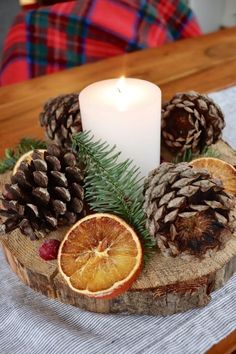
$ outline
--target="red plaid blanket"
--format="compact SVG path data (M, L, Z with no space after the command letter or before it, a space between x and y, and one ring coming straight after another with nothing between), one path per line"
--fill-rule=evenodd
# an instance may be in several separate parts
M21 13L17 16L9 32L5 42L0 75L0 83L4 85L14 83L41 75L47 74L75 66L143 48L160 46L164 43L182 38L199 35L201 31L192 12L183 1L175 0L78 0L41 8Z

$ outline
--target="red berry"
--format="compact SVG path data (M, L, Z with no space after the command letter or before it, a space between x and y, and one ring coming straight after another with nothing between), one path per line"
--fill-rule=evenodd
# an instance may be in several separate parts
M39 256L46 261L53 260L57 258L59 247L61 242L55 239L50 239L43 242L39 249Z

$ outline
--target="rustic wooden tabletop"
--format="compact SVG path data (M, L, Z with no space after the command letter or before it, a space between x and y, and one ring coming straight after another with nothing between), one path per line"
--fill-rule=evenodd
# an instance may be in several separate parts
M169 99L175 92L190 90L205 92L215 91L229 86L236 85L236 27L196 38L184 40L168 44L156 49L149 49L104 60L93 64L89 64L58 73L42 77L15 85L11 85L0 89L0 155L3 155L4 149L17 143L21 137L27 136L43 138L43 132L39 125L38 116L44 102L49 98L63 93L78 92L90 83L104 79L117 78L122 75L149 80L159 85L162 90L164 99ZM236 330L210 350L209 354L219 353L224 354L233 353L236 348Z

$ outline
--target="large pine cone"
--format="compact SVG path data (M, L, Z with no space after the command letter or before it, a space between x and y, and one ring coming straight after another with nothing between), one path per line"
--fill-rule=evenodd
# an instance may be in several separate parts
M80 111L78 95L79 94L73 93L72 94L62 95L54 98L45 103L43 112L41 112L39 117L41 126L45 128L47 138L52 141L63 147L69 148L71 145L72 135L81 131L82 129Z
M190 149L194 153L199 153L206 147L218 141L222 135L222 131L225 126L224 116L220 108L212 99L205 95L202 95L196 92L177 93L170 101L163 105L162 118L162 140L169 149L176 153L183 154L185 151Z
M31 162L22 162L17 171L11 178L11 183L5 185L5 190L3 194L1 214L7 217L4 224L5 232L8 233L19 227L22 233L34 240L42 236L41 230L47 232L60 226L72 224L83 215L83 207L84 191L82 186L83 174L77 164L75 155L70 151L64 150L56 145L52 145L43 153L36 150L33 152Z
M171 163L163 163L160 167L152 171L149 175L145 183L145 200L144 207L147 217L147 227L151 235L156 239L157 243L163 254L173 256L182 256L191 255L201 257L209 250L218 250L223 247L231 234L234 222L231 211L235 204L235 199L224 191L221 181L211 178L209 174L206 170L193 169L188 163L181 163L176 165Z

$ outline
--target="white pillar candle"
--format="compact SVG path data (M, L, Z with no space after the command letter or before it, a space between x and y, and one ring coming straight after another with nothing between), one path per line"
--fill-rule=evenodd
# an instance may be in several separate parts
M141 172L141 176L145 177L153 169L159 166L160 162L161 101L161 92L158 86L150 82L138 79L128 78L121 78L120 80L116 79L104 80L90 85L83 90L79 96L83 130L91 131L96 140L101 139L108 142L111 146L116 145L118 150L122 152L121 156L122 160L129 158L133 160L136 166L140 167Z

